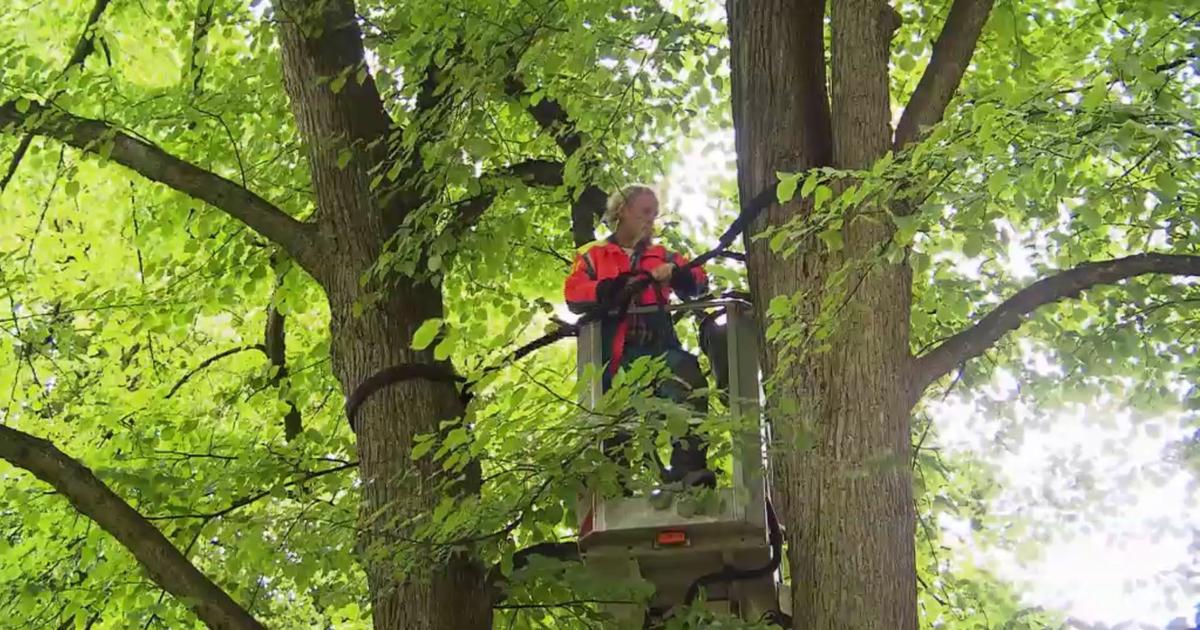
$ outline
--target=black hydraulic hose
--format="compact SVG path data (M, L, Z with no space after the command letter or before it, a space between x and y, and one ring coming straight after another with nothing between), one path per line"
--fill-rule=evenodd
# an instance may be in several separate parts
M769 575L779 568L782 558L782 536L777 517L770 501L766 500L766 504L769 541L771 548L771 558L766 564L758 568L742 569L726 566L722 570L699 577L690 585L685 595L684 604L689 606L699 594L701 588L715 583L747 580Z

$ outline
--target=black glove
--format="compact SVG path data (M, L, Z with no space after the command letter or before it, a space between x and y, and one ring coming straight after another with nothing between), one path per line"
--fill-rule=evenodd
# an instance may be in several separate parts
M629 282L633 278L633 274L629 272L624 272L613 278L607 278L599 281L596 286L596 299L598 306L606 309L619 308L622 294Z
M690 270L682 266L676 265L672 273L670 281L670 285L675 292L685 299L696 295L701 291L695 278Z

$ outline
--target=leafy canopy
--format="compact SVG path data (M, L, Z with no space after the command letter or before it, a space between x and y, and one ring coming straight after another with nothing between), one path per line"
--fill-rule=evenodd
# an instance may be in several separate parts
M368 627L367 587L356 558L357 500L354 444L329 367L328 311L316 284L264 240L216 210L105 161L38 137L0 201L6 228L0 235L0 386L6 424L45 437L83 462L159 527L201 568L272 627ZM409 132L387 140L390 152L418 151L426 168L413 176L438 194L396 235L377 273L433 274L444 286L448 315L417 335L470 375L544 329L556 307L571 251L569 199L583 187L661 178L684 140L727 130L729 89L724 23L712 3L591 0L517 2L460 0L452 3L358 2L370 63L391 116ZM780 195L814 195L822 211L768 237L785 254L815 234L821 247L836 251L845 203L909 194L918 212L897 218L898 238L880 258L909 255L917 271L912 316L914 351L965 327L1033 277L1089 260L1148 250L1195 253L1197 242L1197 16L1180 3L1160 1L1096 3L1013 0L998 3L959 96L926 141L874 167L846 197L833 195L834 172L785 178ZM92 2L11 0L0 20L0 102L41 102L112 123L252 190L300 219L316 211L304 156L285 97L272 9L233 1L112 3L93 28L98 50L79 68L62 73ZM616 469L589 446L605 423L602 413L583 424L573 404L573 352L563 344L493 378L468 416L415 447L453 471L479 457L489 482L478 499L446 501L415 530L432 542L400 550L410 571L455 549L453 542L516 526L481 550L505 572L520 545L570 537L574 494L584 476L615 478ZM1017 429L1051 417L1020 415L1018 408L1075 406L1102 396L1126 402L1140 417L1185 412L1197 371L1190 283L1155 278L1092 291L1085 298L1042 309L982 361L967 363L958 387L983 387L1001 366L1024 384L1010 399L976 401ZM29 476L0 464L0 600L15 626L194 627L192 614L152 586L126 551ZM1000 539L1013 520L989 514L984 501L995 485L985 463L945 460L918 448L919 560L924 621L938 627L1041 626L1008 589L979 569L939 553L938 514L953 513ZM538 604L646 595L644 585L598 585L574 568L538 560L513 579L501 618L507 627L577 626L596 614L587 604L537 608ZM914 89L949 5L901 2L904 22L893 47L892 87L898 104ZM547 99L561 105L584 141L567 157L527 110ZM561 185L540 186L511 177L480 177L531 159L565 160ZM286 378L259 348L273 310L286 319ZM454 211L494 187L498 197L477 224L461 230ZM418 109L422 71L441 66L439 107ZM769 334L796 339L798 352L814 340L781 322ZM289 442L282 421L294 405L305 430ZM729 199L732 179L699 185ZM365 68L349 68L329 84L361 80ZM402 174L384 171L374 182L385 189ZM0 143L11 151L23 133L17 128ZM206 6L213 6L208 28L195 27ZM922 417L913 442L935 429ZM646 431L637 447L653 450L656 438ZM514 68L525 89L510 91Z

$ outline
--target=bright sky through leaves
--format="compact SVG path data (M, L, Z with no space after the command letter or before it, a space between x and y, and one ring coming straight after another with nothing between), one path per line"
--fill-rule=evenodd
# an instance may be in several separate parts
M399 181L421 193L371 271L322 261L308 270L346 271L342 317L331 317L326 288L236 215L242 203L203 201L117 163L107 135L85 148L66 146L37 114L51 108L129 133L125 148L151 145L266 199L274 219L310 220L317 214L312 146L297 125L285 83L277 3L220 0L198 58L191 54L199 1L113 0L95 27L100 45L81 67L62 72L93 0L9 0L0 16L0 169L7 168L28 127L38 132L0 203L0 416L4 428L42 438L88 467L201 570L270 627L369 628L371 596L362 566L359 446L341 410L344 393L330 321L355 321L374 304L363 280L429 279L444 309L367 348L409 349L413 330L432 356L471 378L515 346L545 333L575 247L567 188L667 179L668 245L694 254L709 248L736 212L724 2L663 1L684 18L668 20L652 0L455 0L451 3L361 0L366 63L331 76L307 77L320 94L354 92L372 69L396 133L379 145L400 157L366 173L363 147L329 146L325 181L362 170L357 182ZM935 381L914 415L918 609L926 625L954 629L1019 625L1020 608L1042 605L1108 624L1134 618L1159 627L1196 605L1200 395L1199 284L1159 274L1094 288L1032 312L1019 328ZM1145 252L1188 256L1200 252L1199 13L1185 0L998 0L958 94L926 141L861 173L866 198L905 189L928 195L895 221L894 254L913 263L911 351L918 354L973 324L1023 285L1079 264ZM429 406L397 406L431 432L390 441L387 462L405 462L410 437L436 475L419 480L423 489L481 459L488 481L477 497L435 492L417 533L444 541L501 531L477 550L481 564L503 568L520 546L571 537L576 480L614 475L573 405L573 351L563 342L482 385L466 424L432 415ZM18 465L0 462L0 610L21 627L83 627L102 616L97 629L197 625L193 610L161 590L122 545ZM903 22L890 48L893 121L916 86L951 2L897 1ZM587 578L545 570L513 586L498 622L518 629L579 627L534 605L591 593ZM794 194L824 200L824 210L767 236L781 265L804 236L831 254L845 246L831 186L796 178ZM426 545L385 549L398 572L445 566ZM426 92L419 78L445 60L463 56L442 78L444 101ZM715 285L745 287L741 264L712 264ZM807 324L780 294L776 334ZM537 102L560 108L548 123L530 113ZM304 418L298 435L287 434L293 412ZM574 130L563 139L548 131L561 122ZM372 230L348 230L342 244Z
M988 502L995 515L1019 521L1028 533L1014 536L998 545L973 537L969 521L945 515L940 521L948 543L958 554L952 562L976 562L1018 585L1025 603L1060 610L1078 620L1111 625L1130 620L1159 628L1175 617L1191 618L1200 604L1200 485L1195 471L1181 463L1176 447L1195 430L1180 413L1167 413L1141 425L1115 400L1098 400L1080 410L1021 408L1017 420L1036 428L1027 429L974 406L971 398L955 395L934 405L936 441L949 452L981 459L999 470L1001 490ZM665 181L670 205L703 250L729 209L723 199L708 192L733 180L732 142L727 133L713 133L690 142ZM1024 279L1033 275L1019 234L1009 252L1008 274ZM1009 399L1017 384L1010 373L1000 371L980 396ZM1031 352L1026 356L1044 372L1061 371L1043 353ZM979 262L959 259L959 273L977 277ZM1081 482L1089 487L1085 495L1078 489Z

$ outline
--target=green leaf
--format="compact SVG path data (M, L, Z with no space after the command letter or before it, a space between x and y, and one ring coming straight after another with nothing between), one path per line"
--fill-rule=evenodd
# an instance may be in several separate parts
M343 148L339 153L337 159L337 168L340 170L344 170L351 160L353 155L352 151L348 148Z
M455 449L465 444L469 441L469 435L466 429L460 426L453 429L448 433L443 443L442 448L448 451Z
M831 252L836 252L841 250L844 244L842 234L840 229L830 229L819 232L818 236L821 240Z
M342 72L333 79L330 83L330 89L334 94L338 94L344 87L347 81L349 75L345 72Z
M451 329L438 344L434 347L434 358L440 361L448 359L454 350L458 342L458 334L456 329Z
M832 191L828 186L820 185L816 189L814 195L814 201L815 207L819 208L832 197Z
M798 183L799 175L793 174L778 174L779 178L779 183L777 186L777 199L780 204L790 201L795 195Z
M767 226L755 237L760 240L767 240L769 248L774 252L779 252L786 242L790 235L789 231L774 228Z
M813 171L806 177L800 193L802 197L808 197L815 189L820 182L819 172Z
M990 175L987 180L987 187L990 194L993 198L998 198L1008 189L1010 182L1006 173L1002 172L995 172Z
M1164 198L1174 198L1178 192L1178 182L1174 175L1168 171L1160 171L1155 178L1155 183L1157 187L1161 192Z
M495 147L487 138L472 138L467 140L464 147L468 153L477 158L485 158L491 156L495 151Z
M991 26L996 32L999 38L1003 42L1007 42L1013 39L1016 29L1013 12L1006 7L995 11L990 22Z
M1102 75L1097 77L1083 99L1081 105L1086 109L1094 109L1106 101L1108 93L1108 86Z
M778 317L782 317L791 311L791 303L788 297L783 295L778 295L773 297L770 301L768 309L768 315L773 318Z
M973 258L977 257L981 254L984 247L984 240L982 235L977 231L967 233L962 251L963 255L969 258Z
M424 321L418 329L414 332L412 340L411 347L416 350L423 350L430 345L442 327L443 320L439 318L432 318Z
M404 164L403 160L395 160L385 175L389 181L395 181L403 168Z
M447 182L454 185L463 186L470 180L473 174L472 170L467 166L462 164L452 164L447 170Z
M897 227L896 238L897 242L903 245L911 243L920 225L920 221L916 216L910 215L900 216L893 216L893 220Z
M411 452L411 459L416 460L421 458L428 454L436 444L436 441L432 435L420 435L415 441L414 446Z

